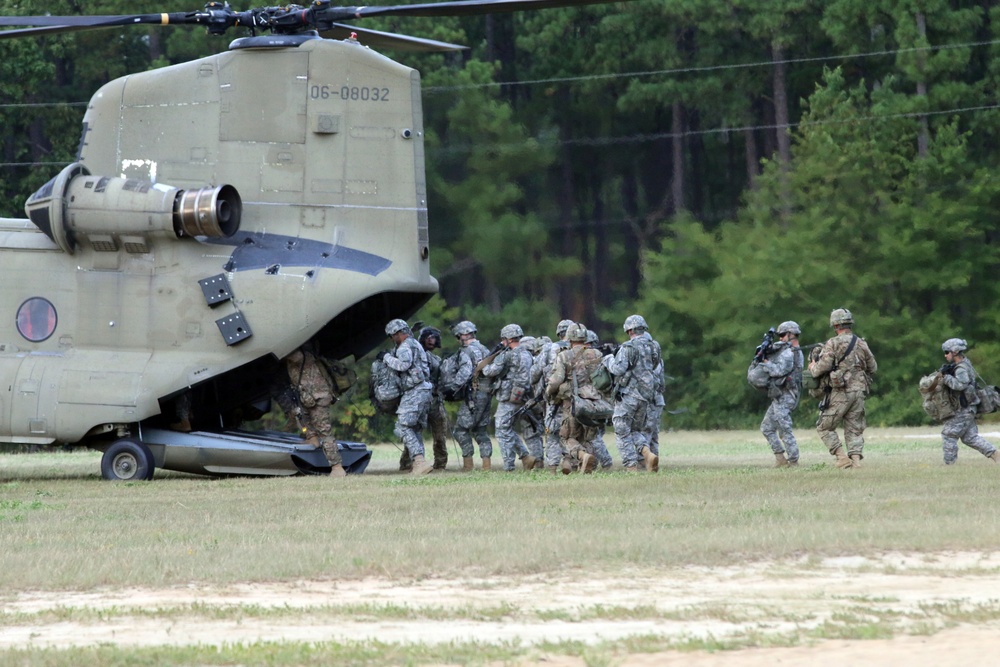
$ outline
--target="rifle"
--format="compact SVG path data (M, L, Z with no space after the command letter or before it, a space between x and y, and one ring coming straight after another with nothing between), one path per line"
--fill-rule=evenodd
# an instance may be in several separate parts
M474 391L478 389L479 379L482 370L488 365L493 362L496 357L501 352L507 348L501 343L497 343L497 344L484 359L479 362L475 368L471 380L471 385Z
M759 363L764 361L766 356L771 350L776 332L775 328L771 327L763 336L761 344L757 346L754 354L753 361Z
M531 426L533 432L537 433L541 432L541 424L532 410L536 406L543 401L541 392L539 395L531 397L512 414L512 419L514 423L523 416L527 418Z

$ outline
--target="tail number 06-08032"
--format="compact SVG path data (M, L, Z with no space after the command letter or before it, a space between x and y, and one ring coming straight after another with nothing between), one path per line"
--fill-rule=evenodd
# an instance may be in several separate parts
M387 102L389 97L389 89L385 87L353 86L344 85L339 88L326 85L311 85L309 90L310 99L340 99L346 101L364 101Z

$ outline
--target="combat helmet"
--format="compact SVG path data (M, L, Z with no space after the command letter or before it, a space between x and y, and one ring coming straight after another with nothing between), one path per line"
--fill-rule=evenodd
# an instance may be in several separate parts
M569 341L574 342L585 342L587 337L587 328L582 324L578 323L574 323L567 328L566 336Z
M466 334L475 334L477 331L475 324L466 320L458 323L452 327L452 333L457 337Z
M406 321L397 318L390 321L385 328L385 332L387 336L391 336L399 332L411 333L409 326Z
M596 332L588 329L586 336L586 343L589 345L595 345L599 343L599 338Z
M418 339L422 346L428 338L433 338L434 342L431 349L436 349L441 347L441 332L436 328L427 326L422 328L419 333Z
M574 322L568 319L562 319L558 324L556 328L556 332L558 337L563 337L566 333L568 329Z
M834 328L841 325L853 325L854 323L853 317L850 311L844 308L839 308L832 311L830 317L830 326Z
M641 332L645 332L648 328L646 321L641 315L634 314L627 317L623 325L624 332L627 332L633 330L641 330Z
M524 335L522 328L516 324L508 324L501 329L500 333L500 337L504 339L521 339Z
M535 337L529 335L521 338L520 344L533 354L537 353L538 341Z
M950 338L943 343L941 347L943 352L949 352L955 354L963 354L968 348L967 342L965 340L958 338Z
M791 333L799 336L801 332L799 325L794 321L785 321L778 326L776 332L779 337L787 333Z

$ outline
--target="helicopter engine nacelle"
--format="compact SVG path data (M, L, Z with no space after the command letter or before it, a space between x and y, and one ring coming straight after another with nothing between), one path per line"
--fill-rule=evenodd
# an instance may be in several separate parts
M237 190L230 185L187 190L141 180L91 175L82 163L72 163L32 195L25 204L25 210L30 220L65 252L73 254L81 239L86 238L96 250L109 251L123 247L130 252L148 252L148 237L178 238L199 236L218 238L229 237L238 231L242 212L242 202Z

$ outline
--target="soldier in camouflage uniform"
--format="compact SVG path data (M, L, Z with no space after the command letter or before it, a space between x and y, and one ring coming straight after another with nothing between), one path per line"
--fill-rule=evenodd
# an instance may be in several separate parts
M346 475L336 440L333 435L330 408L337 398L332 377L308 344L297 349L283 359L292 392L286 394L286 398L278 402L287 410L287 405L293 405L292 417L296 418L307 442L321 447L330 463L332 477L342 477ZM296 400L303 410L293 410Z
M544 394L546 386L558 353L569 347L566 336L569 326L573 324L573 320L563 319L556 326L557 341L551 341L542 348L532 369L532 385ZM561 424L561 412L554 406L547 403L543 408L545 416L544 424L547 435L545 444L544 461L545 467L552 472L556 472L562 458L562 445L560 441L559 432Z
M647 330L642 335L655 346L660 362L654 370L654 376L656 380L656 385L654 393L654 399L647 405L647 423L643 431L643 437L646 445L651 453L659 458L659 433L665 405L664 393L665 387L665 373L660 344L652 338ZM641 456L638 461L638 467L645 470L645 461Z
M613 459L604 441L604 437L606 430L605 426L596 427L596 432L593 439L594 452L598 459L598 463L603 471L610 471L613 467ZM588 347L599 350L601 346L598 335L592 330L588 329L586 342Z
M515 419L514 414L527 398L530 391L530 383L532 356L528 350L520 347L520 340L523 336L523 331L518 324L508 324L501 329L501 343L504 349L490 362L481 369L482 376L495 379L495 391L497 395L498 405L495 417L495 430L503 459L504 469L509 472L515 469L515 455L520 458L525 472L534 468L535 460L515 431Z
M601 352L586 345L587 327L575 322L569 328L566 335L571 347L559 353L546 387L546 395L553 404L558 405L561 413L560 437L563 444L562 472L567 475L576 468L585 473L591 473L598 463L594 445L597 429L580 424L573 414L573 394L586 395L587 390L597 395L590 374L601 365Z
M772 401L759 428L774 452L776 461L775 468L798 466L799 451L793 431L792 411L798 406L801 387L801 378L804 361L797 337L802 333L798 324L793 321L781 322L776 331L780 341L772 346L772 352L762 361L771 379L767 394Z
M474 443L473 436L479 447L483 470L491 470L492 443L487 429L490 417L490 406L492 399L492 384L488 378L480 378L475 389L470 387L467 398L461 402L452 434L461 449L463 460L463 471L467 472L473 470ZM460 350L460 366L456 378L457 384L464 385L471 382L478 364L489 354L489 350L476 338L477 328L471 321L461 321L453 327L452 331L462 346Z
M428 362L431 382L433 386L431 403L428 414L427 422L432 434L434 459L433 464L433 470L443 470L447 469L448 453L446 441L447 433L447 415L439 386L441 359L433 351L441 347L441 331L432 327L423 327L418 334L418 341L425 351ZM412 464L408 449L404 448L400 458L400 471L412 471Z
M861 467L864 443L863 434L866 427L865 400L869 390L872 376L877 370L877 363L865 340L853 334L853 317L849 310L840 308L831 312L830 323L837 335L824 343L817 360L812 360L808 366L811 374L829 387L829 392L819 405L820 413L817 425L817 431L830 452L836 459L836 466L843 469ZM847 451L845 454L836 430L842 423Z
M945 355L946 363L940 370L940 379L951 393L953 397L953 403L957 408L954 415L944 420L942 432L943 443L944 463L949 466L957 461L958 451L958 440L996 462L1000 462L1000 454L996 448L979 434L975 419L980 400L976 390L976 373L970 362L963 353L968 349L965 339L951 338L942 343L942 349Z
M623 465L629 471L636 471L638 467L638 457L642 456L647 470L658 473L659 460L647 444L643 434L648 428L648 407L654 403L657 389L661 385L656 376L656 369L662 366L658 344L650 337L643 336L649 327L640 315L632 315L625 319L623 327L629 338L618 350L616 354L604 357L603 363L616 379L615 408L613 418L617 444Z
M427 426L428 413L432 400L433 386L431 382L427 356L422 346L412 337L410 328L404 320L394 319L387 324L385 330L387 335L391 337L396 346L394 352L384 352L382 359L383 363L399 375L403 392L397 412L397 418L394 433L409 451L412 464L412 474L418 475L430 472L433 468L425 459L421 430Z
M525 415L521 422L520 434L529 451L535 459L535 468L543 468L544 430L544 400L540 400L527 410L532 416ZM531 336L526 336L521 339L520 346L528 350L532 356L532 377L528 400L540 395L535 378L535 364L543 345L541 340ZM544 386L541 390L544 397Z

